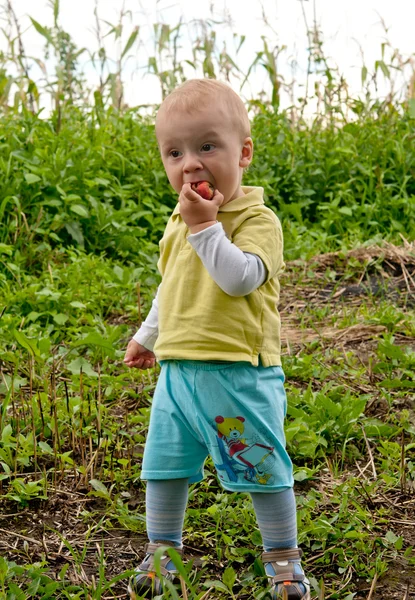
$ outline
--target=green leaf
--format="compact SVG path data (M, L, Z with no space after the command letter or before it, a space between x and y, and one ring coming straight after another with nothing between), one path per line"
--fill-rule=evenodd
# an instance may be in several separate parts
M9 569L8 564L6 560L3 556L0 555L0 581L5 581L7 573L8 573Z
M70 210L75 213L82 217L87 218L89 217L89 213L86 207L82 206L84 205L75 204L70 206Z
M162 50L166 45L170 38L171 30L170 25L163 23L161 28L161 32L159 37L158 44L159 50Z
M0 243L0 255L2 254L6 254L10 256L13 254L13 246L2 243Z
M350 530L352 531L349 531L344 534L344 538L351 539L361 539L365 537L366 535L365 533L356 531L354 530Z
M70 223L65 223L65 228L74 240L82 247L84 247L84 238L81 227L80 227L79 223L73 222L68 222Z
M38 176L32 173L24 173L24 175L26 182L30 185L38 182L42 179Z
M1 440L3 444L7 445L9 441L12 437L13 435L13 431L12 426L8 423L3 429L1 433Z
M390 78L390 73L389 69L383 60L382 61L378 61L378 63L385 77L388 79Z
M155 74L158 74L158 69L157 62L155 57L149 57L148 66L148 70L151 72L152 69Z
M65 578L65 575L69 567L69 563L66 563L62 568L60 571L58 576L61 581Z
M202 583L204 587L210 588L212 587L226 592L229 593L229 589L221 581L215 580L206 580Z
M240 37L240 41L238 46L236 50L237 55L240 49L244 43L246 38L246 35L241 35ZM234 34L234 38L236 36L237 34Z
M68 315L60 313L53 316L53 320L59 325L64 325L68 319L69 318Z
M232 591L234 584L236 580L236 575L235 570L231 567L227 567L224 572L223 577L223 581L230 591Z
M12 593L6 597L10 598L13 598L13 600L26 600L27 596L26 595L16 584L9 582L8 585L8 592ZM20 498L17 498L17 501L20 501Z
M67 194L66 193L58 183L56 186L56 189L62 197L66 198Z
M89 482L94 489L94 490L103 494L107 497L110 497L110 494L106 486L100 481L96 479L93 479L89 481Z
M86 305L78 301L72 301L71 303L70 301L70 306L74 307L75 308L85 309L86 307Z
M44 37L45 37L49 44L53 45L53 40L50 33L48 29L40 25L36 20L31 17L29 17L33 25L38 32L39 33Z
M380 386L389 389L415 389L415 382L407 379L401 379L395 378L393 379L385 379L377 384Z
M124 271L120 266L116 265L115 265L113 269L114 272L118 279L122 282L124 278Z
M364 428L367 436L372 437L388 438L397 433L398 427L394 425L386 423L378 419L371 418L367 418L364 422Z
M394 545L395 545L396 550L400 551L401 549L402 551L403 543L403 537L401 536L399 536L397 540Z
M94 370L91 364L82 357L78 357L68 364L68 370L74 374L80 375L81 369L84 374L93 377L97 377L98 375Z
M0 461L0 463L3 468L6 475L4 476L7 477L11 474L11 470L9 466L5 463L6 462Z
M96 177L94 180L94 182L105 187L107 187L110 185L110 181L101 177Z
M306 470L299 470L294 473L294 479L295 481L300 482L304 481L310 478L311 477Z
M129 50L130 50L136 39L139 32L139 27L137 26L131 34L122 53L121 57L122 59Z
M257 546L262 546L262 537L259 530L257 529L255 529L252 533L250 538L252 543Z
M40 585L40 577L38 577L33 580L32 580L27 588L26 593L29 594L29 598L31 597L35 597Z
M59 0L54 0L54 6L53 4L54 12L54 20L56 26L57 24L57 20L58 20L60 4Z
M390 531L388 531L385 536L386 541L387 541L392 544L394 544L398 541L399 537L394 532Z
M409 114L410 118L414 118L415 120L415 98L411 98L408 102L409 110Z
M40 355L39 350L37 346L36 340L30 339L22 332L14 329L13 334L17 342L28 351L33 356L39 357Z
M396 359L402 361L404 361L407 357L406 353L404 352L402 348L396 345L386 342L384 343L380 343L378 348L380 352L383 352L385 356L389 358Z
M114 349L112 342L109 341L96 332L91 332L86 336L82 339L78 341L73 344L74 347L78 347L84 345L88 346L93 345L97 346L113 351Z
M43 441L39 441L38 444L38 445L44 453L49 454L53 454L53 449L48 443Z

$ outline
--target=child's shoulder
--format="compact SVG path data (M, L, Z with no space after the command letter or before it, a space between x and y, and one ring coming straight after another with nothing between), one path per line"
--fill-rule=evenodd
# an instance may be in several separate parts
M269 225L274 227L281 228L281 224L280 220L275 212L269 207L264 204L257 204L257 205L248 207L244 212L243 216L243 220L248 224L253 226L258 224L262 222L264 224L268 223Z

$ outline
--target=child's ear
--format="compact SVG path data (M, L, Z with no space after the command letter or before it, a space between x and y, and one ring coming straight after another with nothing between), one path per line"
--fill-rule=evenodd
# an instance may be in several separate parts
M239 166L243 168L247 168L250 164L252 160L253 154L253 142L251 137L246 137L243 143L242 151L241 152Z

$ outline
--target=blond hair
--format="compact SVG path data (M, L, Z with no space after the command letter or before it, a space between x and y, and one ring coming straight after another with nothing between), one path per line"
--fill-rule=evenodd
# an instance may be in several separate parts
M158 114L168 114L174 111L178 111L197 112L212 105L212 98L221 101L227 110L235 128L239 131L242 139L251 136L250 123L246 107L241 99L235 91L227 83L212 79L191 79L178 87L169 94L164 100L160 107Z

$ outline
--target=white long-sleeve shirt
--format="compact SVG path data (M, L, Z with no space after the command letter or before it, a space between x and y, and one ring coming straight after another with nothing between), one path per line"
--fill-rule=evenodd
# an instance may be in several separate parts
M221 223L217 223L197 233L189 235L187 239L194 249L212 278L223 291L232 296L244 296L252 292L263 284L267 276L266 269L262 260L254 254L243 252L227 238ZM158 296L162 283L158 289L147 317L133 338L137 342L148 349L153 350L158 334Z

